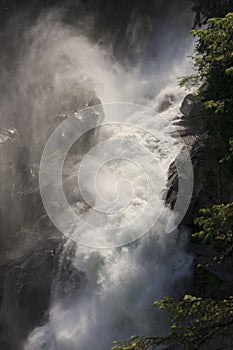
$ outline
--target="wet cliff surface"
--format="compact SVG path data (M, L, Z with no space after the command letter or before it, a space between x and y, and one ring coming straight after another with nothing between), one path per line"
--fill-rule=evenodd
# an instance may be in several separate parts
M192 225L194 216L195 215L194 210L198 210L199 204L196 203L201 199L200 193L203 189L204 183L202 182L203 178L201 174L201 170L204 162L204 155L205 151L208 147L208 138L205 126L205 121L202 115L202 107L200 103L195 102L196 98L194 94L188 94L184 99L180 107L181 116L177 117L173 122L181 136L185 145L187 146L189 150L194 172L194 184L192 200L187 213L182 222L185 225ZM168 177L168 190L165 201L173 210L177 197L178 189L178 176L175 164L175 161L170 165ZM182 153L177 157L182 161L183 154Z
M194 171L194 180L193 197L186 215L182 221L181 226L188 227L191 233L199 230L194 224L194 219L198 216L200 208L207 208L219 202L219 193L216 188L212 184L217 182L218 170L214 159L212 160L209 152L208 143L208 135L204 118L202 116L202 108L201 104L196 102L197 96L189 93L184 99L180 109L183 116L174 121L185 143L189 148ZM215 250L202 244L198 244L190 242L187 247L188 251L194 255L194 272L191 290L191 294L207 298L227 298L232 294L233 278L232 265L233 261L230 257L220 264L217 263L205 264L211 256L216 254ZM178 176L174 162L170 165L168 177L166 202L172 209L177 198L178 188ZM224 344L227 348L228 344L232 344L232 339L228 330L224 335L218 337L203 347L204 350L209 347L218 348L219 344ZM227 203L233 201L232 190L223 192L223 200ZM223 179L224 187L230 189L232 184L227 177ZM177 157L182 159L182 153ZM199 267L201 263L202 268Z
M38 183L39 164L43 148L49 136L59 123L77 110L100 103L95 84L79 68L75 57L78 51L87 50L86 40L79 40L77 51L72 40L73 30L78 28L80 37L84 31L89 41L102 47L110 47L109 51L119 62L123 62L127 70L130 65L137 66L138 61L152 61L158 59L158 75L161 80L161 71L169 68L171 59L178 59L177 47L172 48L170 44L177 35L181 44L186 46L185 36L190 26L190 14L186 14L188 6L186 1L150 1L146 4L142 1L128 1L124 3L104 1L59 1L20 1L5 1L0 4L1 27L0 48L1 54L0 63L3 70L0 81L1 103L0 144L1 178L0 189L1 193L0 212L1 229L0 236L0 333L0 348L6 350L21 349L27 336L35 327L43 324L48 317L48 310L52 293L61 297L69 303L69 299L86 282L84 272L73 267L72 260L75 249L54 227L48 218L42 204ZM201 150L199 135L197 143L193 142L198 132L192 130L186 137L192 139L193 160L199 164ZM175 172L171 170L168 199L172 202L176 189ZM91 143L95 143L96 135L88 135L81 148L84 153ZM159 89L155 83L154 91L146 86L144 95L152 99ZM162 111L177 101L176 97L172 98L160 107ZM63 32L57 18L68 26ZM180 19L177 24L176 12L180 13ZM96 54L88 48L87 55ZM94 56L94 59L101 61L102 56ZM54 291L55 282L61 287ZM52 7L53 11L47 15L47 10ZM160 36L165 37L161 45ZM124 77L122 86L128 80ZM119 70L119 66L115 65L114 70ZM105 69L110 71L110 63ZM95 77L103 73L98 71ZM67 253L63 252L67 244ZM146 75L151 75L148 68ZM184 126L185 133L189 126ZM160 33L154 37L154 33ZM56 281L56 277L62 281Z
M71 259L73 246L69 244L68 253L64 255L64 247L67 243L67 239L58 231L57 231L45 212L39 192L38 178L39 162L27 163L27 158L22 162L20 156L25 154L21 145L21 139L24 135L22 131L9 130L2 133L2 143L0 147L0 152L2 161L1 176L5 181L2 185L2 194L7 193L9 197L2 199L1 220L0 276L1 281L0 292L0 345L2 349L20 349L27 334L36 326L40 325L46 318L54 283L54 277L58 275L65 281L59 284L60 288L57 293L64 294L68 299L73 290L76 291L82 278L82 273L72 268ZM95 142L95 134L91 131L82 138L77 146L79 153L86 152ZM100 100L95 97L86 103L91 105L99 104ZM10 154L15 156L16 164L9 158ZM8 211L12 204L12 210ZM8 173L11 168L11 174Z
M10 237L6 237L3 244L0 265L1 283L1 311L0 315L1 329L1 343L3 348L10 349L21 348L27 335L36 327L40 326L47 320L49 307L51 299L51 292L57 298L62 299L64 305L69 305L70 301L78 291L86 282L86 276L81 270L74 268L72 261L75 254L75 244L72 244L57 231L46 215L40 198L38 186L38 165L35 163L33 182L26 182L22 191L11 190L12 201L19 197L20 204L29 215L23 218L25 225L20 227L19 231ZM183 137L190 150L195 172L196 174L199 165L202 161L202 155L206 145L203 124L198 128L193 128L189 114L173 120L180 128ZM168 175L168 188L166 202L173 207L178 189L178 180L176 170L173 162ZM14 137L5 141L2 145L2 150L12 148L10 152L15 153L14 148L18 149L17 141L18 133L15 133ZM94 135L87 135L87 139L81 139L82 146L81 150L85 153L95 141ZM191 225L193 217L191 212L184 220L182 224ZM198 188L194 197L194 207L198 196ZM90 104L99 103L99 99L91 100ZM11 337L11 329L16 335L15 339ZM80 151L80 146L75 149ZM33 223L36 218L36 224ZM35 217L33 220L33 212Z

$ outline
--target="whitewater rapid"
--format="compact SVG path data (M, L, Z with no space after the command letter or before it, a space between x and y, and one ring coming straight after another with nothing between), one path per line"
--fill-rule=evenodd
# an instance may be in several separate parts
M101 249L88 247L83 244L76 244L74 254L70 257L72 268L85 278L68 300L55 292L68 276L55 277L50 306L43 325L36 328L32 331L24 345L24 350L110 350L113 340L126 339L133 335L146 335L165 334L169 327L165 316L153 307L153 301L161 298L166 295L180 296L190 278L192 257L185 252L187 233L183 230L176 229L171 233L166 233L167 218L174 215L164 204L168 168L170 164L180 152L182 145L173 134L172 120L179 114L179 105L185 93L177 87L176 77L186 74L188 65L185 56L190 49L191 43L181 53L182 59L173 61L170 56L170 69L163 73L156 71L156 63L150 74L143 75L140 67L125 70L99 47L90 43L87 38L71 31L65 30L58 25L56 29L56 41L50 53L59 63L64 54L67 56L67 67L55 75L55 85L59 93L67 83L71 91L74 81L80 82L80 91L88 91L94 87L96 93L103 103L104 113L109 113L104 103L125 101L150 107L150 113L145 110L129 116L130 123L134 125L139 117L147 130L152 122L157 132L157 138L150 137L146 132L135 130L132 126L122 127L111 125L100 130L97 142L118 142L117 155L123 159L106 164L99 173L97 180L100 193L108 201L115 197L116 185L119 179L126 179L134 189L134 201L129 203L121 216L112 215L110 225L122 227L118 222L125 224L136 219L139 211L143 208L147 199L146 195L147 183L139 167L125 161L125 154L134 153L140 159L140 148L144 147L154 155L155 163L146 161L142 156L141 163L146 173L153 173L159 162L160 172L156 173L150 185L155 205L152 209L158 218L155 225L139 239L129 244L112 248ZM77 228L79 236L72 236L64 248L64 254L67 254L67 247L75 241L88 238L88 242L92 241L94 246L104 247L106 242L99 221L97 226L88 232ZM82 160L76 160L74 154L68 156L67 195L72 191L71 185ZM165 111L157 113L158 106L172 94L172 104ZM145 226L152 216L149 210L145 212L138 226ZM119 228L117 236L121 238L131 233L124 228ZM87 207L82 215L91 220L94 213ZM76 198L73 208L79 212L82 201ZM138 147L126 149L127 141L132 140ZM122 188L122 192L127 194L127 198L132 194L127 186ZM90 158L94 165L98 160L98 152ZM86 185L88 191L89 178L92 174L86 173ZM48 44L45 59L49 57L50 49ZM70 289L74 281L70 281Z
M178 103L165 113L162 119L155 113L151 117L157 118L157 128L159 139L155 139L140 130L136 132L132 126L127 127L113 125L107 126L99 136L99 141L111 142L118 139L118 146L117 153L120 159L124 157L125 152L140 152L141 148L125 149L124 141L132 137L137 145L142 145L152 151L156 149L155 156L160 156L159 164L163 169L165 176L161 176L156 172L152 182L153 204L153 213L147 211L140 218L142 229L156 212L159 218L152 229L140 239L125 246L109 249L95 249L77 244L72 262L73 268L85 275L84 282L80 284L68 303L54 293L51 303L47 322L44 326L36 328L31 334L25 346L26 350L40 350L44 349L53 350L73 350L110 349L113 340L126 339L135 334L163 334L168 329L168 325L163 315L153 308L153 301L161 298L166 295L180 295L189 279L191 274L190 267L192 259L185 251L186 232L177 230L167 234L165 229L168 218L174 215L164 204L164 197L168 167L171 162L180 151L181 146L177 139L171 136L172 129L170 117L178 113ZM111 217L111 224L117 225L135 220L138 210L142 208L146 199L146 182L140 169L124 160L118 160L106 165L99 174L99 192L108 199L115 195L116 183L119 179L127 179L136 190L134 197L121 216L117 213ZM102 229L97 222L96 227L88 231L78 232L81 237L75 232L71 239L85 242L89 242L91 246L104 247L109 241L102 234ZM129 228L118 228L118 238L123 239L127 236ZM156 164L144 164L144 169L147 174L154 172ZM70 176L73 180L77 163L72 168L69 161ZM145 118L144 124L152 122L146 112L145 115L140 114L140 118ZM84 215L90 219L94 216L88 208ZM86 173L86 183L88 187L90 173ZM70 278L63 275L59 283L65 283L63 278ZM76 201L75 208L80 208ZM145 156L145 162L149 161Z

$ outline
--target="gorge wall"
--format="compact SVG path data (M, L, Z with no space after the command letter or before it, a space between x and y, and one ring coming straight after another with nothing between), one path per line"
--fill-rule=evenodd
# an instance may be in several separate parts
M0 50L1 54L0 62L2 70L0 85L1 96L0 147L1 169L1 192L0 213L1 227L0 238L1 246L0 271L1 281L0 300L1 304L0 317L1 334L0 343L3 349L22 349L25 340L34 328L44 324L48 319L49 307L56 280L55 276L65 276L62 281L66 291L66 282L71 280L69 288L75 290L85 283L85 278L78 266L74 267L73 257L76 253L76 247L72 245L65 249L67 241L54 227L46 215L40 197L38 183L39 163L44 146L50 134L60 122L79 109L102 102L123 100L148 105L156 110L162 103L165 114L166 108L163 103L167 95L173 96L167 106L171 113L177 113L172 110L179 105L185 93L177 88L176 77L187 73L189 69L186 57L192 46L192 41L188 33L194 17L189 10L190 6L187 1L176 0L152 2L134 1L123 3L100 1L72 1L62 2L24 1L20 2L6 1L0 6L1 26ZM183 246L180 250L181 260L187 261ZM174 263L172 258L167 270L171 269ZM176 248L168 244L168 251ZM141 247L144 257L147 249ZM166 262L166 254L161 259ZM139 266L144 263L141 257ZM65 294L61 290L56 293Z

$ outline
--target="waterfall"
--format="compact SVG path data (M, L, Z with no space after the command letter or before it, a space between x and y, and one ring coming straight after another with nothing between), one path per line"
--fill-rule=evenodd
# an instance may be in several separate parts
M14 126L19 132L21 145L14 155L16 163L38 163L49 136L67 120L73 120L87 109L103 108L103 115L108 125L102 126L89 135L87 139L83 138L69 150L63 168L64 190L71 208L86 221L95 222L95 227L87 231L85 225L76 225L64 245L58 269L53 284L49 309L44 318L44 323L32 330L23 346L24 350L109 350L114 340L125 339L137 334L150 335L165 334L169 328L165 315L153 307L153 302L166 295L179 296L183 291L191 275L190 269L192 258L185 250L187 233L183 228L167 232L168 217L175 221L175 215L164 203L168 167L184 146L175 133L172 121L179 113L179 106L186 92L177 86L177 77L186 75L190 70L187 56L192 50L192 41L187 34L193 20L184 21L184 27L173 24L169 30L170 12L167 21L158 20L160 31L159 35L152 30L145 49L138 48L134 31L140 32L140 27L130 23L128 30L135 52L141 57L131 64L116 56L110 46L91 40L88 33L75 26L64 24L58 10L39 17L36 24L26 30L21 40L21 44L6 102L3 107L5 113L3 126L7 130ZM13 214L9 209L12 203L7 199L7 190L3 190L1 204L9 214L8 222L23 226L23 217L30 203L25 208L19 201ZM103 164L103 151L97 144L107 144L105 151L110 150L114 156L112 161ZM83 170L81 180L84 197L90 202L86 204L75 185L78 181L77 172ZM111 215L97 220L91 206L97 206ZM96 178L100 201L92 192L92 173L95 169L97 174ZM105 235L104 224L114 231L115 237ZM8 70L0 82L3 87L8 80ZM61 215L60 224L67 226L66 215ZM136 220L138 224L130 231L127 225ZM151 202L147 208L148 183ZM30 208L32 212L38 210L37 202ZM17 167L12 170L13 177L17 178ZM148 52L152 47L155 52L151 57ZM148 133L152 128L157 137ZM13 110L17 118L10 119ZM9 175L4 172L4 183ZM4 163L8 159L4 153ZM96 107L101 100L102 106Z
M63 271L58 272L59 277L55 284L47 322L41 327L36 328L29 337L25 346L25 350L57 349L61 350L88 349L110 349L113 339L126 339L135 334L164 334L168 328L168 324L161 313L153 309L153 301L161 298L165 295L179 295L190 277L190 266L192 259L185 251L186 232L177 230L169 234L165 232L165 225L168 217L172 215L169 209L164 207L162 195L165 188L165 179L157 176L154 180L153 194L156 194L155 212L163 211L154 228L147 232L143 237L128 245L110 249L99 249L87 247L78 244L72 257L72 269L77 271L78 286L73 287L74 281L70 276ZM132 186L137 189L137 206L129 206L125 211L122 220L135 220L134 216L144 199L146 187L141 178L141 173L130 164L122 163L109 164L104 167L99 180L100 192L106 196L114 194L116 178L131 179ZM165 118L166 111L162 125L160 118L156 125L160 133L160 143L166 143L170 153L161 155L161 163L166 173L168 166L181 147L170 134L170 120ZM110 140L126 138L130 135L135 137L137 144L146 143L148 135L134 134L124 127L120 131L116 124L104 130L104 135L100 134L99 139L104 138ZM95 246L102 245L106 238L102 233L101 228L96 227L90 232L83 232L77 239ZM140 216L142 227L146 226L151 214ZM118 236L123 240L128 232L123 229L119 228ZM59 289L63 287L64 282L69 285L64 295L59 294ZM125 150L123 143L118 149L119 158ZM146 170L153 173L153 168L157 165L152 163ZM177 106L172 106L170 113L177 113ZM84 216L91 218L93 214L87 211ZM64 261L67 254L67 247L64 247ZM144 123L148 122L145 115L140 114L140 118L145 117ZM71 174L75 172L68 161ZM117 224L117 214L112 220ZM150 141L150 148L157 146ZM72 289L68 302L69 288ZM86 181L88 186L88 173L86 173ZM71 243L67 242L68 248ZM75 234L72 238L76 240Z
M126 70L109 55L106 50L90 43L84 36L56 27L57 46L52 51L68 57L68 68L65 72L67 78L80 80L80 73L83 81L93 85L97 95L102 100L105 117L109 113L108 102L127 101L150 106L150 112L142 108L139 117L145 129L152 122L158 134L157 140L149 139L147 133L112 124L99 131L98 141L117 142L119 146L117 151L119 158L124 158L125 152L138 152L137 148L124 150L127 144L119 143L120 140L132 137L137 145L146 147L150 150L155 149L165 176L155 175L152 190L155 197L154 212L164 211L154 226L141 238L129 244L113 248L99 249L107 238L101 236L101 228L95 228L88 233L82 226L78 233L85 240L74 246L68 239L61 260L61 266L72 251L69 265L76 277L76 282L61 268L55 280L50 306L45 324L33 330L25 343L24 350L106 350L110 348L113 340L126 339L135 334L165 334L169 326L163 314L153 308L153 301L167 295L179 295L190 277L190 266L192 259L185 251L186 232L176 229L170 234L165 232L165 221L174 214L164 204L163 196L165 189L168 167L180 151L182 145L172 134L172 119L179 114L179 105L185 92L176 87L176 76L185 75L188 65L185 57L191 46L190 41L180 54L184 59L168 57L169 66L163 74L159 63L150 64L150 74L144 71L146 60L136 67ZM122 162L108 163L99 173L99 190L107 200L113 196L118 178L127 179L136 190L137 205L130 205L120 219L117 215L112 217L113 224L118 225L118 220L135 220L137 209L145 200L146 185L143 181L140 172L131 164L126 165L124 159ZM73 194L72 188L77 170L77 160L74 152L67 157L67 175L65 185L68 197ZM58 292L64 283L67 287L65 294L69 295L69 290L73 289L69 298ZM153 172L156 166L153 162L144 164L146 171ZM150 218L150 212L141 219L140 225L145 226ZM62 89L64 81L60 74L54 78ZM87 207L83 215L91 220L93 213ZM101 151L97 152L91 161L98 163ZM87 171L84 175L86 180L84 186L89 187L89 175ZM121 237L127 235L127 231L119 228L118 233ZM129 120L135 125L135 113L131 113ZM86 246L86 236L95 248ZM163 111L155 112L162 107ZM76 241L76 236L70 237ZM163 108L164 101L167 107ZM73 248L69 249L71 243Z

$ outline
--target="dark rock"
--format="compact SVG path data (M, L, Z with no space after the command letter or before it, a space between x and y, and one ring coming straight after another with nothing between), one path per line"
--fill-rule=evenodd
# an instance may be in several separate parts
M211 339L205 342L199 349L202 350L229 350L233 349L233 327L232 325L228 325L230 326L223 328L221 332L216 332L219 334L214 335Z
M219 195L216 186L218 174L218 162L208 151L208 137L206 133L206 126L201 114L201 106L197 103L194 95L188 94L182 103L181 110L183 114L183 118L178 118L172 123L177 126L180 133L190 152L194 173L194 186L192 199L188 210L181 224L189 227L193 233L198 229L194 225L193 220L198 214L200 208L207 208L219 202ZM227 298L232 295L233 279L232 258L225 259L222 264L212 263L211 265L207 264L210 258L218 254L213 249L202 244L194 244L190 242L187 246L187 251L194 256L194 265L192 287L190 293L205 298ZM169 167L168 182L167 186L168 188L165 201L168 206L173 210L175 205L179 188L178 175L174 161ZM232 201L232 191L230 191L232 184L230 184L228 179L222 176L222 180L227 191L222 191L223 202L228 202ZM198 268L199 263L202 267Z
M202 190L203 184L201 170L204 159L204 154L208 144L208 138L205 132L205 121L200 114L201 110L200 104L196 104L196 97L189 93L184 99L181 106L181 110L184 115L180 118L176 118L173 122L181 136L189 151L194 173L194 185L192 199L188 210L181 224L192 225L194 216L196 203ZM173 209L177 199L179 181L176 166L177 161L182 164L182 151L177 157L175 161L170 165L168 173L167 188L168 189L166 194L165 203L172 209Z
M15 140L11 140L9 134L3 133L10 138L1 144L0 154L2 167L0 171L2 182L0 186L1 197L0 208L0 217L2 224L0 238L0 335L0 349L15 350L22 349L24 340L33 329L43 323L46 318L51 299L51 291L54 291L53 285L55 276L57 276L58 286L56 293L65 303L73 297L81 287L85 285L85 276L83 272L77 270L73 267L71 259L72 255L70 250L66 255L63 248L68 246L67 241L61 233L56 230L45 212L39 192L38 179L39 166L36 162L32 164L28 163L30 158L29 150L22 142L22 137L18 136ZM79 107L82 109L89 106L93 106L93 116L96 122L104 118L102 107L98 98L92 94L88 103ZM96 142L98 135L94 129L85 135L85 142L84 153ZM58 121L57 119L52 126L54 130Z
M86 276L84 272L76 269L73 264L73 260L75 253L76 249L76 245L74 242L70 241L63 249L62 255L61 253L60 257L59 262L56 273L56 277L54 283L53 292L53 296L55 300L59 300L65 308L68 303L70 305L72 299L77 297L77 295L81 293L84 287L86 286L87 282Z
M201 112L202 105L200 103L196 102L196 96L192 94L188 94L184 99L180 108L180 110L183 114L184 116L188 117L192 117L199 116Z
M192 163L194 174L194 185L192 199L188 210L183 220L182 219L182 224L188 225L192 225L193 221L193 212L202 184L197 181L199 170L201 165L203 161L203 153L206 147L206 136L200 137L194 140L196 141L191 140L189 147L191 147L190 152L190 156ZM171 163L168 173L167 187L168 189L166 194L165 203L173 210L176 202L179 188L179 183L177 170L175 164L178 162L182 164L182 151L177 157L175 161Z
M233 283L233 273L229 271L227 265L223 264L214 263L208 266L208 265L205 264L209 261L208 257L204 256L200 257L197 257L196 259L196 263L198 264L202 264L204 269L218 278L220 281Z
M47 226L48 231L44 235L40 232L36 232L32 234L33 238L21 240L21 246L17 245L6 253L5 257L1 259L0 266L0 274L1 282L0 293L1 297L0 320L0 325L3 331L0 336L0 349L20 349L24 338L35 326L40 324L45 316L49 306L51 289L55 267L58 263L58 257L61 250L62 242L62 236L58 233L50 236L51 232ZM14 337L10 336L14 331Z
M190 112L191 112L195 102L195 96L191 94L187 95L184 99L180 108L180 110L185 116L189 116Z

